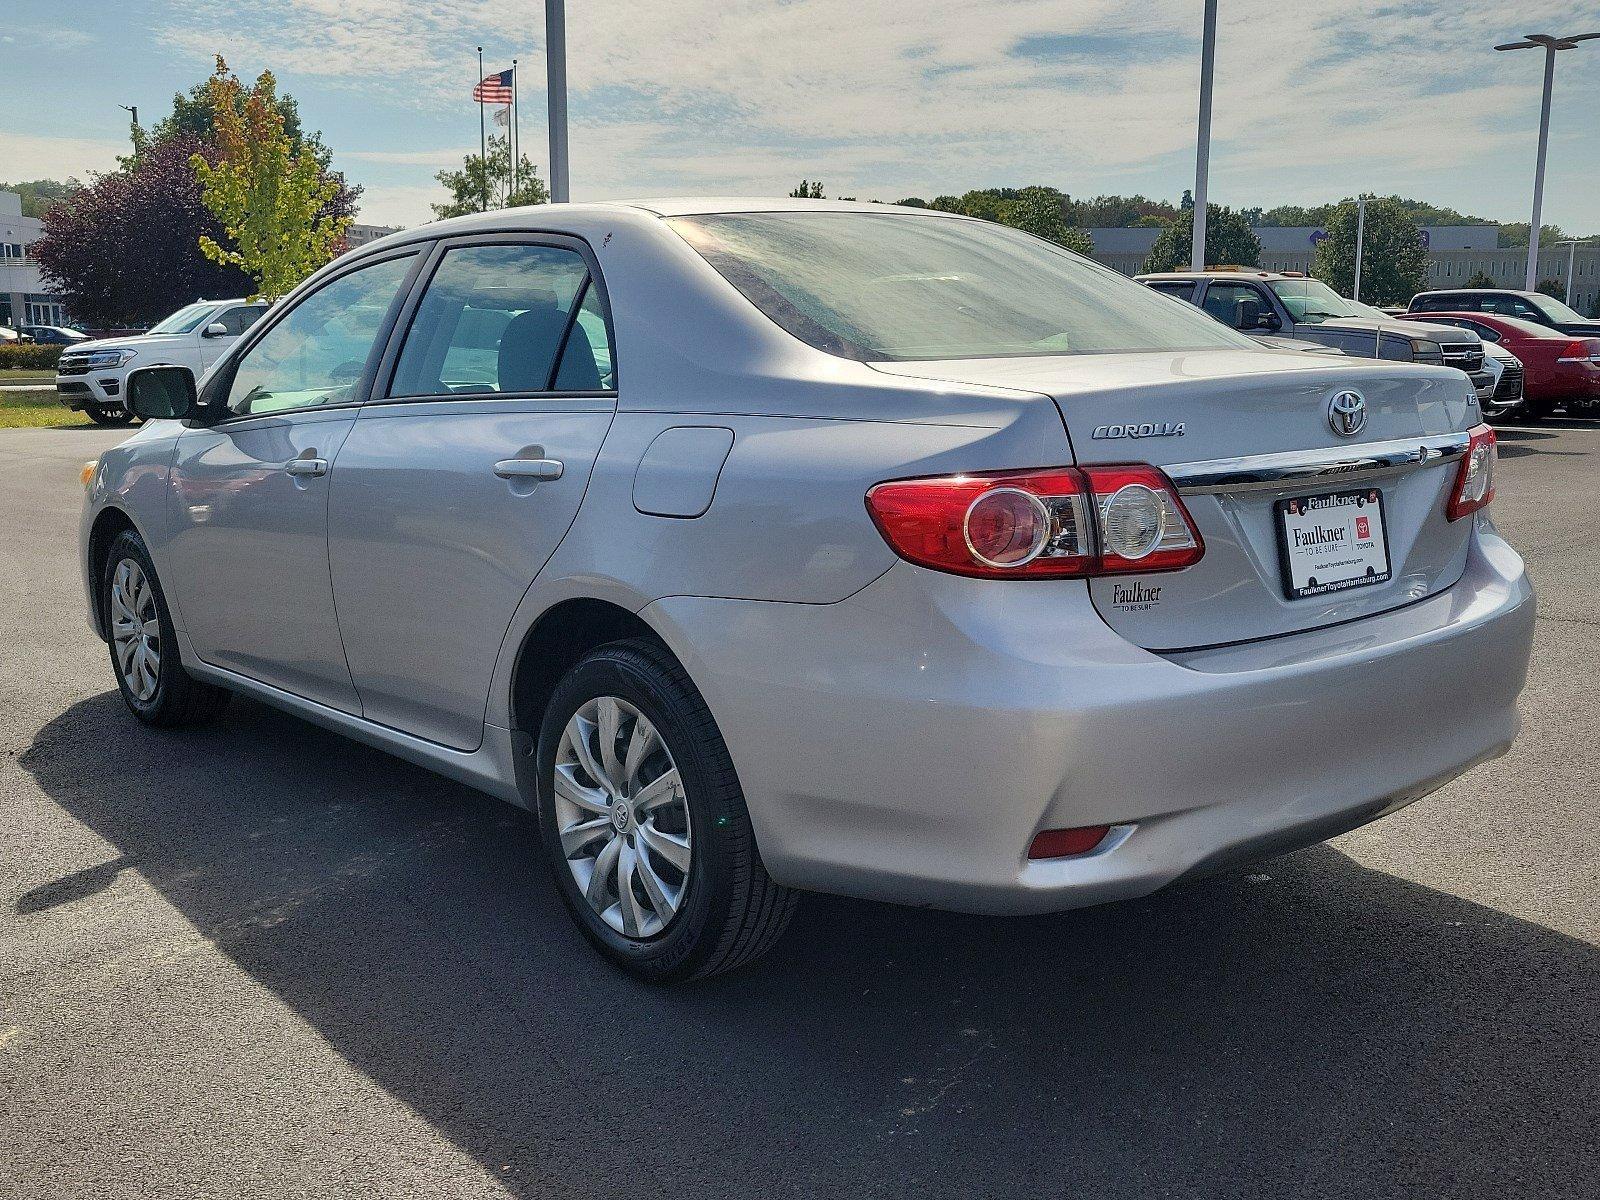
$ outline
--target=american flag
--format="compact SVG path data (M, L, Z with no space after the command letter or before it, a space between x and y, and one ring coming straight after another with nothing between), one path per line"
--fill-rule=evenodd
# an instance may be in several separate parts
M473 99L479 103L510 104L513 100L513 71L509 69L487 76L473 88Z

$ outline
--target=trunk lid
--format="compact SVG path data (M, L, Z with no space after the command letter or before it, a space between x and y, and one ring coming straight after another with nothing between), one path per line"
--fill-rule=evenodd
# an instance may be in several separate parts
M1142 462L1159 466L1174 478L1207 547L1201 562L1182 571L1091 579L1090 596L1106 622L1136 644L1160 650L1202 647L1281 635L1367 616L1419 599L1454 584L1464 570L1471 520L1448 522L1444 513L1467 430L1479 420L1470 384L1454 369L1283 352L1222 350L873 364L885 373L931 380L996 385L1050 396L1059 410L1079 465ZM1292 600L1287 593L1279 500L1376 489L1380 493L1390 575L1388 581ZM1365 403L1365 425L1351 437L1336 433L1329 412L1334 395L1359 392Z

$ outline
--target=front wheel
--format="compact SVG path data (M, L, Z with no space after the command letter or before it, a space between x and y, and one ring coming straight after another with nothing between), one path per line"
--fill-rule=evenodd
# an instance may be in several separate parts
M131 711L143 722L161 727L205 723L223 710L232 693L194 678L181 666L173 623L152 562L140 535L126 529L112 542L102 577L102 606L113 668L121 695Z
M111 427L124 426L132 424L134 417L120 406L110 406L92 405L84 410L94 424Z
M538 744L539 820L544 851L563 901L586 937L605 957L646 982L669 982L714 975L747 963L773 946L791 919L797 895L768 878L760 859L740 786L722 736L703 700L679 664L655 643L638 639L599 647L572 668L558 686L545 715Z

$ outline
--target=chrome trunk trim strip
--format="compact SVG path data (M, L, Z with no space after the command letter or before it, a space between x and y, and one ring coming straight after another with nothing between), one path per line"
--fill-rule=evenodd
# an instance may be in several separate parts
M1257 490L1285 490L1315 483L1424 467L1461 458L1469 445L1470 434L1462 432L1419 439L1402 439L1352 446L1208 460L1174 465L1163 468L1184 495Z

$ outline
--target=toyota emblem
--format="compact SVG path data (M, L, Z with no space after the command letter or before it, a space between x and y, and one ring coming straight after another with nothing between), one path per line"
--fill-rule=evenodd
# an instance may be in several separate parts
M1367 414L1365 398L1357 391L1342 391L1335 394L1329 402L1327 415L1330 426L1335 434L1342 437L1350 437L1359 433L1365 426Z

